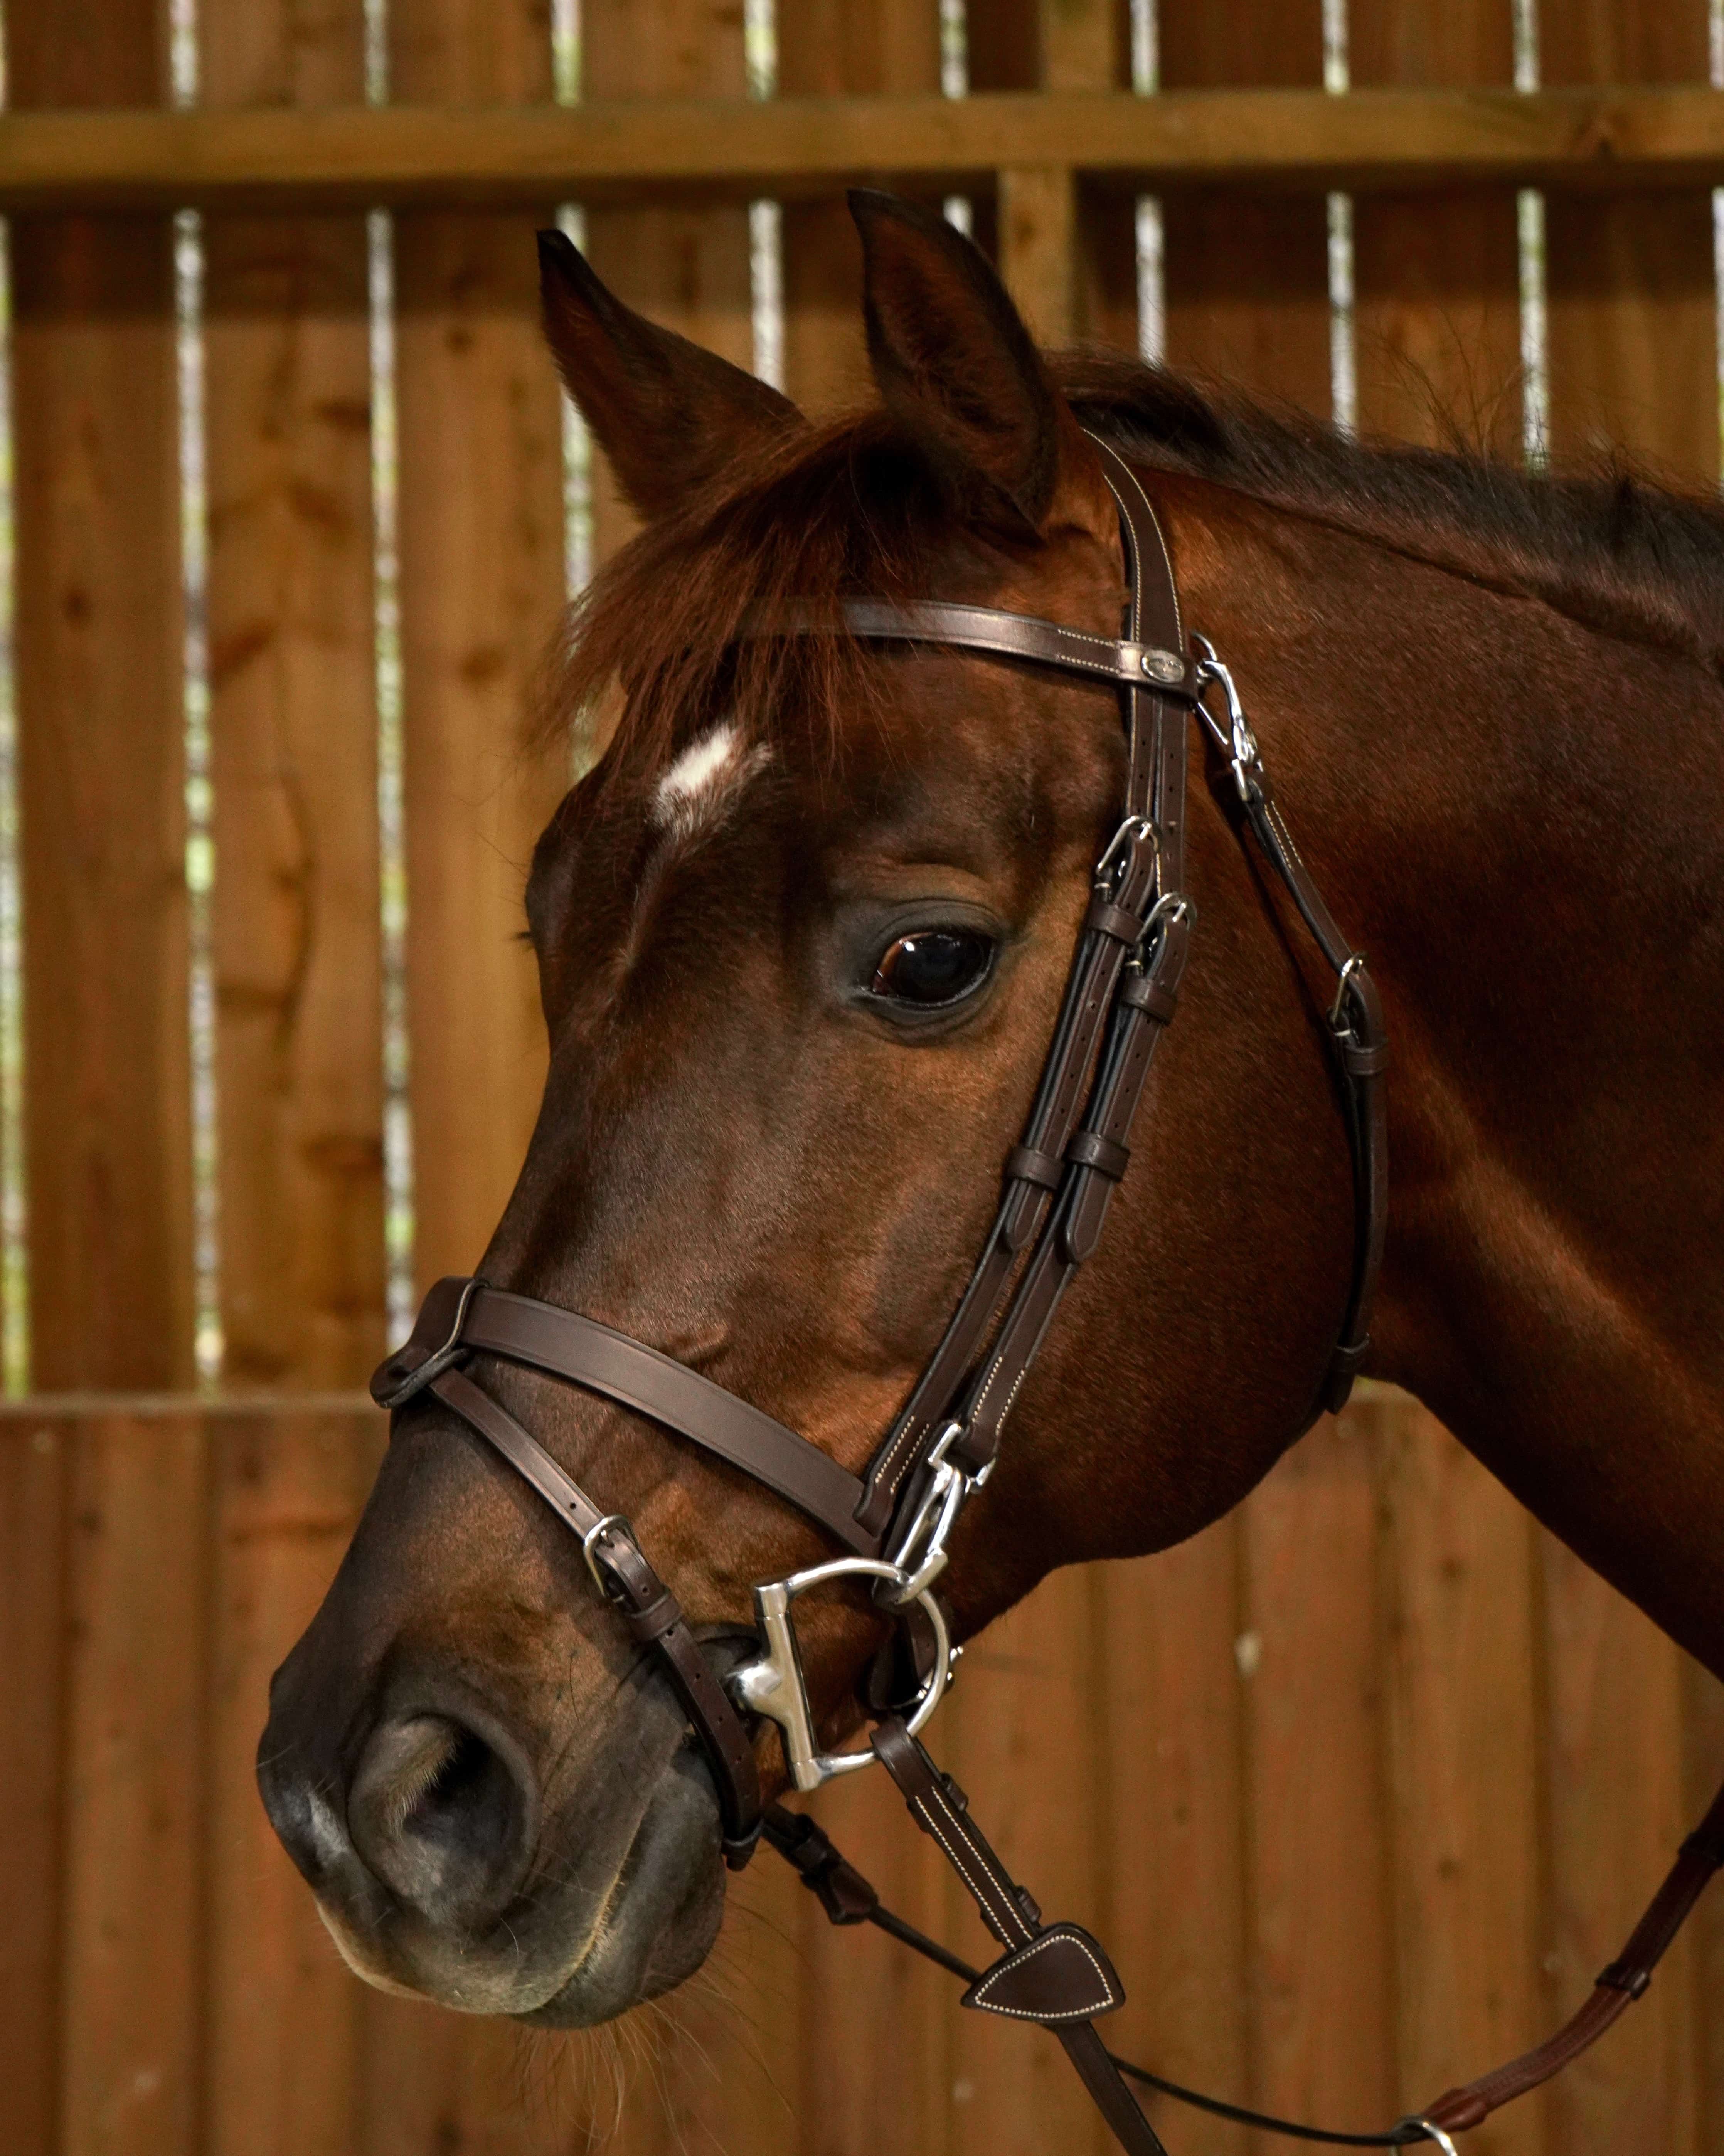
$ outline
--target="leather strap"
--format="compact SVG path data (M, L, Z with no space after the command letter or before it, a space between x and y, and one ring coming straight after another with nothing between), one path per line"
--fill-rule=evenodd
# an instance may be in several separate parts
M724 1856L733 1870L747 1864L761 1832L762 1804L758 1766L751 1741L673 1594L658 1577L623 1520L605 1514L508 1412L458 1370L446 1367L425 1389L497 1450L577 1537L608 1598L617 1604L636 1639L656 1656L708 1758L718 1796Z
M1339 983L1329 1025L1341 1089L1352 1165L1355 1201L1354 1261L1342 1325L1314 1410L1340 1411L1371 1348L1369 1326L1386 1242L1388 1177L1386 1099L1383 1080L1387 1064L1387 1033L1378 993L1363 957L1346 941L1300 855L1274 795L1254 741L1246 733L1244 756L1238 737L1223 729L1201 701L1197 713L1231 762L1251 829Z
M818 1447L682 1363L587 1317L472 1280L449 1276L430 1290L409 1340L374 1373L371 1392L381 1405L398 1408L455 1363L476 1352L489 1353L604 1394L676 1431L760 1481L819 1523L858 1555L877 1555L879 1541L857 1523L863 1485Z
M1566 2025L1536 2049L1469 2084L1444 2092L1423 2115L1430 2123L1449 2133L1469 2130L1498 2108L1551 2079L1593 2044L1646 1989L1652 1974L1713 1876L1724 1866L1724 1789L1721 1790L1700 1826L1685 1841L1676 1861L1618 1957L1598 1976L1593 1991Z
M1099 1119L1094 1099L1082 1131L1100 1150L1072 1158L1085 1094L1100 1059L1118 1067L1120 1055L1102 1048L1106 1030L1121 1024L1120 994L1145 972L1157 978L1151 998L1170 1009L1186 952L1186 936L1165 929L1153 956L1137 952L1151 906L1181 885L1187 742L1185 706L1196 700L1197 669L1134 670L1120 663L1107 676L1120 685L1128 751L1124 822L1104 858L1057 1029L1022 1142L1009 1158L1002 1204L959 1309L869 1471L863 1522L883 1531L917 1501L924 1465L937 1436L954 1414L968 1424L979 1399L991 1419L959 1441L958 1454L975 1470L993 1458L1000 1430L1066 1286L1099 1233L1112 1182L1100 1162L1119 1166L1159 1025L1149 1023L1127 1056L1135 1084L1115 1086ZM1091 439L1117 504L1130 598L1125 640L1083 639L1117 652L1184 649L1177 593L1160 523L1135 473L1107 444ZM1063 665L1062 645L1042 634L1050 625L1028 620L1010 654ZM1082 1215L1074 1235L1059 1227L1063 1265L1048 1255L1053 1225ZM1067 1162L1056 1195L1042 1166L1052 1159ZM928 631L949 610L922 607L914 618ZM1127 1020L1134 1034L1148 1014L1137 1000ZM990 1335L999 1343L981 1360ZM854 633L866 633L847 609ZM1026 1270L1020 1254L1034 1249Z
M1616 1961L1601 1974L1593 1994L1563 2029L1531 2054L1437 2100L1422 2116L1409 2118L1378 2133L1310 2126L1224 2101L1173 2082L1110 2052L1107 2057L1118 2072L1197 2109L1264 2131L1310 2143L1355 2148L1397 2148L1432 2143L1437 2133L1456 2135L1482 2122L1493 2110L1546 2082L1596 2041L1645 1989L1653 1970L1714 1872L1724 1866L1724 1789L1700 1826L1684 1845L1680 1856ZM873 1886L849 1863L816 1822L775 1804L768 1810L764 1832L775 1848L794 1864L836 1924L868 1922L961 1979L975 1992L988 1977L883 1905ZM961 1810L965 1801L949 1778L939 1777L923 1754L926 1773Z
M1159 644L1106 637L1045 619L983 607L934 601L897 604L859 597L841 601L838 619L853 636L868 641L899 641L937 647L957 647L1052 668L1121 686L1150 686L1194 700L1197 692L1197 669L1176 634ZM831 617L791 603L751 618L743 626L745 637L826 633L836 625Z
M942 1774L898 1717L889 1717L876 1727L872 1746L898 1786L916 1824L938 1843L1005 1953L991 1969L976 1977L963 2003L1042 2022L1058 2036L1127 2156L1167 2156L1165 2148L1125 2085L1093 2025L1093 2016L1124 2003L1124 1991L1099 1946L1077 1926L1043 1927L1035 1902L1013 1880L968 1814L967 1800L951 1779Z

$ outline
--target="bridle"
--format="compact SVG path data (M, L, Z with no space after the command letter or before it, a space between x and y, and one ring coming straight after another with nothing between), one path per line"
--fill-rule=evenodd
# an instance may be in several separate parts
M1099 1244L1158 1040L1174 1015L1195 916L1183 879L1190 720L1194 713L1226 761L1248 826L1336 980L1327 1023L1351 1157L1355 1214L1353 1267L1337 1343L1308 1419L1343 1405L1365 1358L1387 1223L1386 1039L1380 1002L1364 958L1341 935L1284 823L1231 674L1202 636L1187 649L1171 563L1155 512L1135 472L1107 444L1091 437L1118 508L1129 597L1124 638L1111 639L1029 616L941 602L845 601L841 627L859 639L970 650L1113 685L1119 695L1128 752L1121 819L1102 854L1052 1038L1022 1137L1006 1157L1000 1205L964 1295L904 1405L860 1478L791 1430L670 1357L581 1315L466 1277L440 1280L428 1293L410 1337L374 1374L373 1397L394 1411L429 1393L502 1454L577 1536L594 1586L663 1667L711 1763L728 1864L745 1865L763 1833L799 1870L835 1922L873 1922L970 1981L964 2004L1052 2028L1131 2156L1166 2156L1121 2072L1249 2123L1353 2145L1440 2144L1564 2066L1644 1989L1651 1968L1724 1856L1724 1792L1582 2014L1541 2048L1378 2136L1328 2135L1201 2098L1113 2057L1092 2025L1125 1995L1103 1948L1075 1924L1047 1925L969 1817L967 1800L917 1741L947 1686L954 1657L936 1584L960 1515L993 1471L1004 1425L1064 1294ZM722 1676L622 1516L604 1510L463 1367L474 1356L491 1356L600 1394L683 1436L754 1478L826 1530L845 1553L754 1589L758 1652ZM811 1820L763 1802L749 1717L777 1723L790 1780L800 1792L880 1759L955 1869L1004 1953L978 1973L891 1914ZM792 1611L805 1592L845 1579L867 1583L875 1604L912 1633L913 1694L883 1712L867 1751L823 1753L807 1692ZM743 633L775 636L828 634L841 624L780 608Z

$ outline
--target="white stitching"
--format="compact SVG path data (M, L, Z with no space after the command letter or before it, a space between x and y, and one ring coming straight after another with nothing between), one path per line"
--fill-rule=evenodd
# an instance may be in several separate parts
M984 1884L978 1887L975 1876L943 1829L939 1814L926 1798L919 1797L916 1803L930 1831L939 1841L976 1902L986 1910L991 1907L996 1917L1001 1914L998 1907L990 1902L991 1892L1006 1904L1008 1913L1003 1920L1005 1928L1016 1928L1024 1931L1026 1945L1035 1935L1028 1931L1022 1912L1011 1904L1008 1897L1000 1895L992 1881L982 1873Z
M1023 1966L1047 1946L1065 1943L1078 1947L1095 1970L1103 1991L1102 2005L1039 2015L1007 2006L990 2005L988 2010L1006 2016L1042 2021L1090 2019L1104 2010L1122 2003L1099 1960L1085 1942L1069 1933L1052 1931L1012 1957L1017 1967ZM986 1972L974 1989L976 2002L980 2005L987 1987L1007 1972L999 1968Z

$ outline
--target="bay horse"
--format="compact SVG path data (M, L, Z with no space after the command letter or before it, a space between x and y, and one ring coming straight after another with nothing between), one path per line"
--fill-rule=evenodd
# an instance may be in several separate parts
M1395 1056L1386 1097L1393 1187L1365 1370L1417 1394L1542 1522L1721 1677L1724 1617L1712 1571L1724 1525L1724 513L1623 479L1565 482L1438 453L1363 447L1114 355L1041 355L986 259L931 211L858 193L875 409L816 427L769 387L627 310L557 234L541 236L545 325L558 368L645 525L573 613L538 722L548 738L615 696L615 734L538 841L525 897L551 1050L544 1100L518 1183L479 1268L493 1312L549 1310L703 1399L811 1442L841 1484L863 1476L964 1296L1098 907L1114 912L1110 840L1169 834L1119 810L1135 762L1116 692L1077 670L877 627L879 620L1008 619L1170 668L1171 696L1237 683L1299 841L1294 857L1366 952ZM380 1395L398 1401L393 1445L327 1600L275 1678L259 1771L267 1810L349 1964L373 1983L546 2025L597 2023L686 1979L713 1944L733 1845L726 1776L785 1782L775 1748L719 1758L712 1725L762 1617L755 1588L833 1558L829 1507L783 1498L661 1398L463 1335L473 1283L450 1283ZM1250 846L1237 729L1162 769L1188 795L1178 926L1191 957L1100 1243L1019 1379L1006 1438L953 1513L936 1620L970 1637L1059 1565L1165 1549L1237 1505L1315 1415L1359 1287L1359 1158L1334 1046L1341 1003L1283 881ZM853 1746L897 1620L859 1575L802 1605L797 1644L817 1755ZM1137 644L1130 526L1164 542L1176 603L1226 666ZM620 1556L647 1550L665 1602L631 1590ZM927 1697L927 1625L907 1658Z

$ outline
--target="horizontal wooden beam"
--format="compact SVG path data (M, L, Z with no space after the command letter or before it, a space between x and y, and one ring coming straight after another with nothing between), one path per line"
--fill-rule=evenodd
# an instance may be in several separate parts
M152 205L244 202L612 199L651 193L807 196L868 177L943 188L980 182L999 168L1063 167L1121 183L1334 187L1364 191L1444 183L1632 187L1724 183L1724 91L1675 87L1536 93L1239 90L1167 93L1150 99L1109 93L708 101L643 100L564 108L346 108L203 112L123 110L0 116L0 204L14 211L76 204Z

